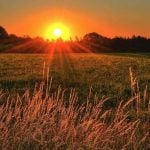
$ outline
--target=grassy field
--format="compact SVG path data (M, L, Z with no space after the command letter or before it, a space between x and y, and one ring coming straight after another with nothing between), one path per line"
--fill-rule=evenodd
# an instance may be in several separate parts
M43 67L45 61L45 73L48 71L46 71L49 67L50 71L49 76L53 78L53 89L57 89L58 86L61 85L63 89L68 88L76 88L80 95L81 99L86 97L89 92L89 88L92 87L92 91L100 96L109 96L116 99L125 98L130 96L130 85L129 68L131 67L134 74L139 81L141 87L143 90L147 84L150 88L150 54L55 54L53 57L49 55L35 54L24 54L26 55L18 54L0 54L0 88L11 90L13 87L19 90L23 90L23 88L28 87L33 88L36 82L41 81L43 77Z
M30 149L58 149L63 150L68 149L72 150L81 149L105 149L142 150L146 150L150 148L149 142L150 140L149 124L150 104L149 98L150 88L150 54L62 54L60 53L53 56L49 55L34 54L1 54L0 57L0 149L19 149L23 150Z

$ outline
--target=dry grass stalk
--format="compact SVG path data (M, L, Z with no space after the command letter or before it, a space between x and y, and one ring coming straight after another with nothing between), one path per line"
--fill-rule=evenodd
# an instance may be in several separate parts
M47 79L47 82L43 82L38 86L36 86L34 91L31 95L29 88L21 97L18 93L17 96L13 97L8 96L7 100L0 106L0 148L3 149L63 149L124 149L144 149L148 148L148 143L147 141L149 137L148 135L149 133L147 128L141 128L141 124L145 124L147 127L147 121L143 122L138 118L142 110L141 105L143 101L146 107L142 108L149 113L150 112L146 90L145 89L143 100L140 93L139 88L135 88L136 84L132 74L131 70L130 70L132 92L132 97L127 101L121 101L119 105L115 108L108 110L104 110L104 104L109 100L106 98L98 99L95 95L95 99L91 101L91 91L88 97L86 102L80 105L78 101L78 95L75 89L71 89L70 94L68 101L64 98L65 92L59 87L57 91L53 93L50 92L52 80ZM130 119L130 106L131 104L138 114L134 119ZM0 98L2 101L4 94L1 90L0 94ZM133 106L133 101L135 102L135 106ZM140 129L140 134L138 133Z

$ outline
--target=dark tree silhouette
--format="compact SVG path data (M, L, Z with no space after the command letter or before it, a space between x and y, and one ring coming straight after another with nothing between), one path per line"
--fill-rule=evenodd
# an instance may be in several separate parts
M0 28L0 37L1 39L9 37L8 36L8 34L6 30L5 31L5 27L4 29L1 25Z
M89 48L92 52L98 52L103 51L107 52L110 51L110 47L109 46L111 41L110 39L99 34L95 32L91 32L93 33L89 33L84 36L82 40L85 47Z
M141 36L134 36L131 38L116 37L114 38L108 38L99 34L95 32L89 33L84 36L81 38L75 37L75 41L74 42L71 38L70 41L64 41L60 38L55 41L46 41L43 39L39 37L35 38L27 37L29 36L23 37L19 37L16 35L10 34L8 35L7 31L1 25L0 28L0 52L7 53L7 52L22 53L48 53L55 48L55 52L61 50L58 49L62 48L64 52L66 49L70 49L70 52L74 52L78 53L85 52L92 52L96 53L105 52L118 52L125 53L130 52L134 53L141 52L150 52L150 38L146 38Z
M100 39L101 37L102 39L102 36L95 32L91 32L93 33L89 33L84 36L83 39L87 41L96 41Z

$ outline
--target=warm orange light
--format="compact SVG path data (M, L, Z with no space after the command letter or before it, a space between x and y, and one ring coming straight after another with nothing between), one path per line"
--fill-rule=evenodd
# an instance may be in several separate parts
M62 36L62 30L58 28L56 29L55 29L53 33L54 35L54 36L58 37L58 38Z
M71 36L71 33L68 27L61 23L55 23L53 24L48 26L46 31L45 34L45 38L51 40L57 40L58 38L62 38L64 40L69 40Z

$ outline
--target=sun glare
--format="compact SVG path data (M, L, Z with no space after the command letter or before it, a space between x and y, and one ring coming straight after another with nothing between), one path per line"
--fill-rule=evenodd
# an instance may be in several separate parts
M64 40L69 40L71 36L71 35L70 31L68 27L61 23L53 23L55 24L48 25L45 35L45 38L51 40L56 40L60 38L62 38Z
M62 33L62 30L58 28L59 29L55 29L53 33L55 35L53 36L60 37L61 37Z

